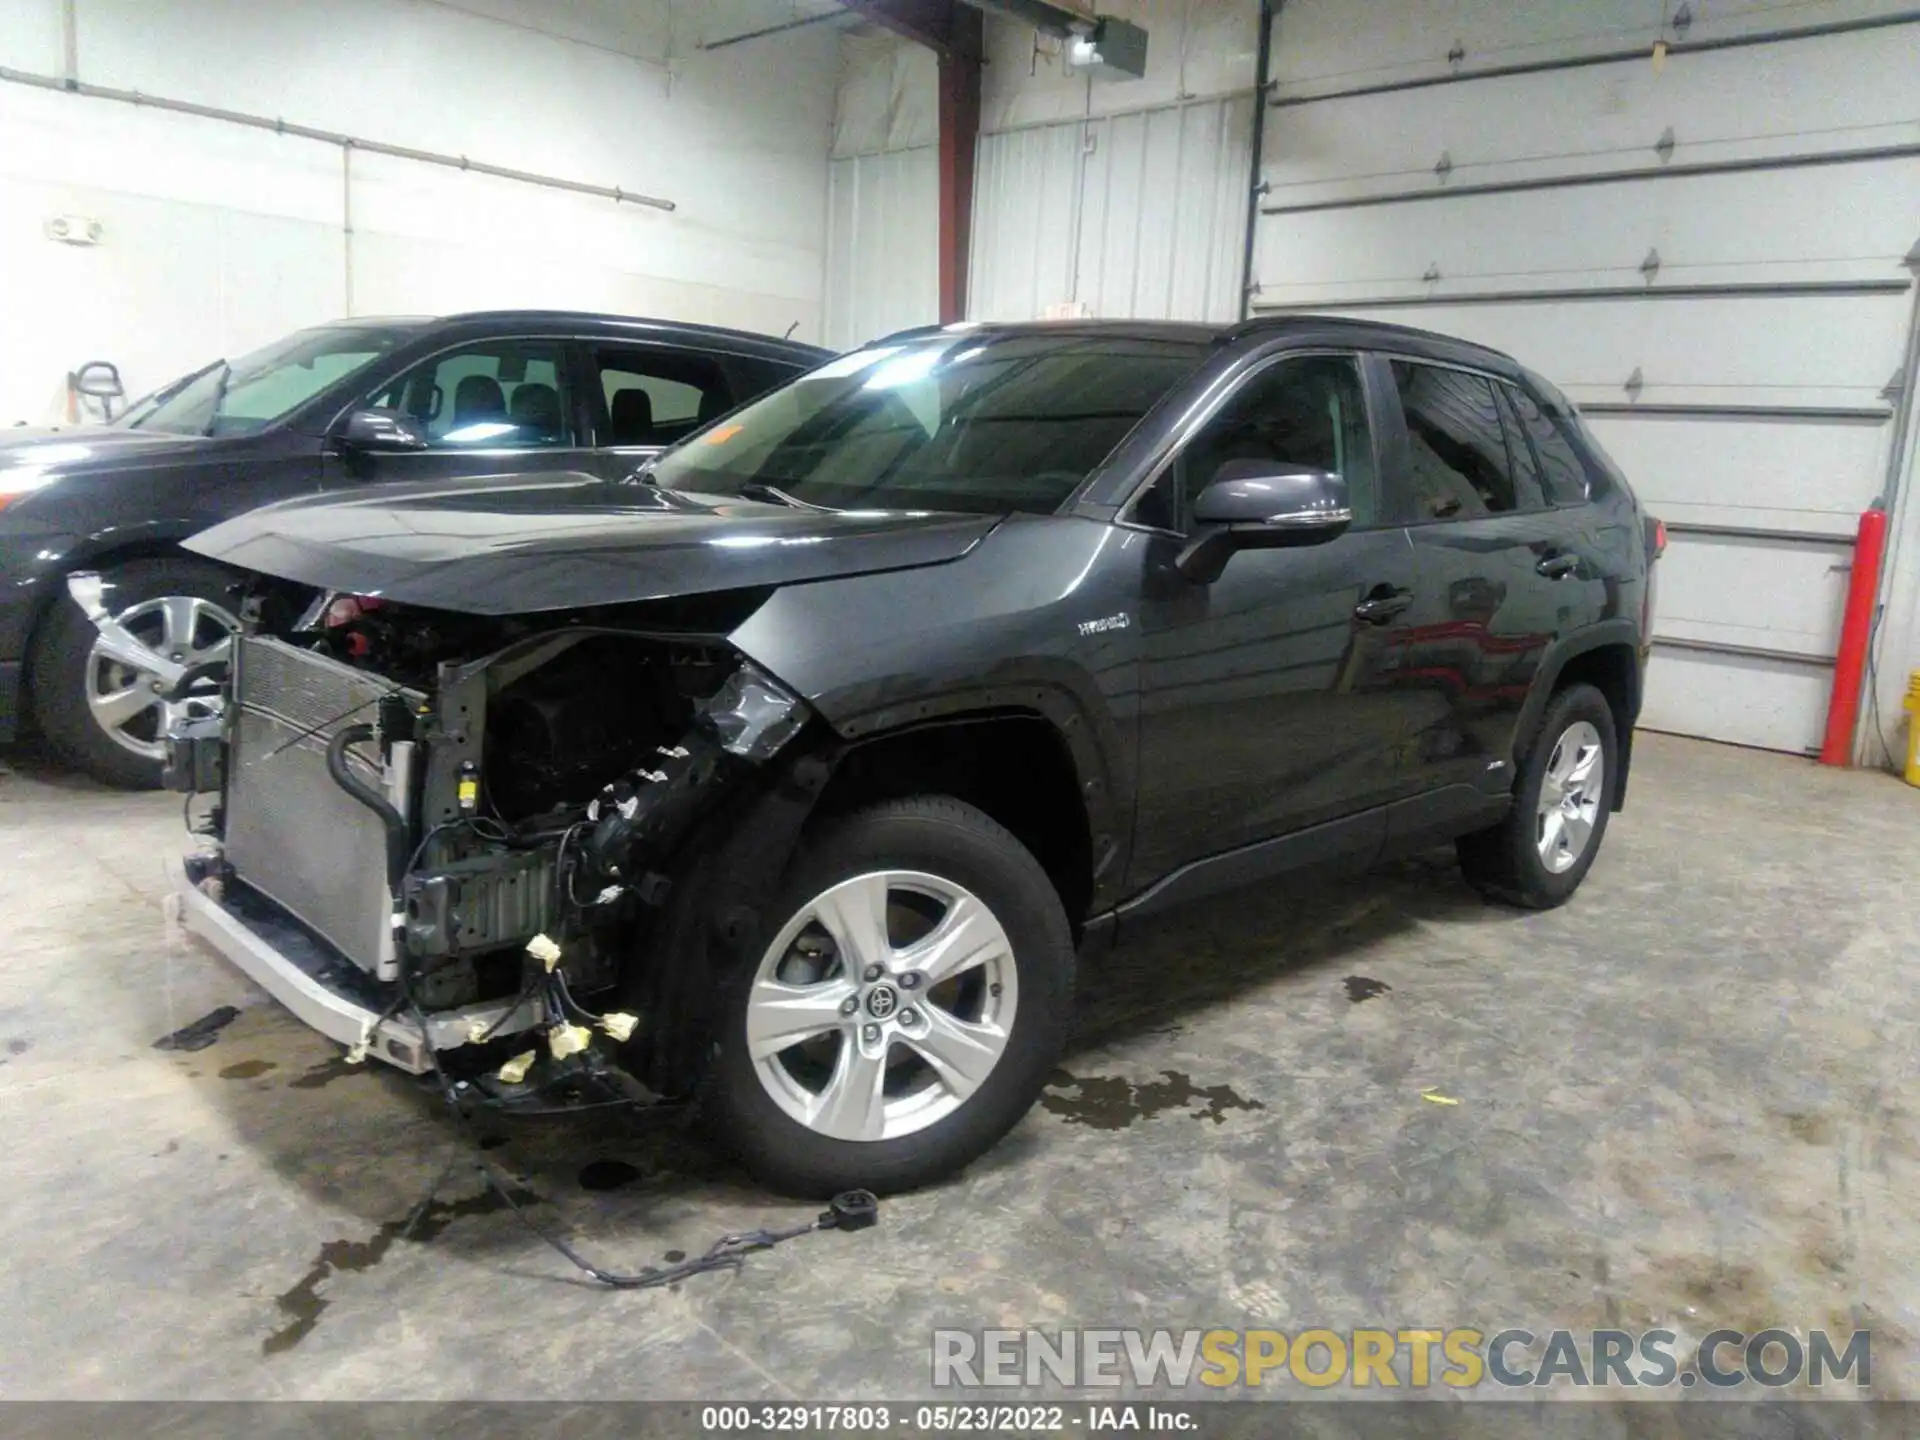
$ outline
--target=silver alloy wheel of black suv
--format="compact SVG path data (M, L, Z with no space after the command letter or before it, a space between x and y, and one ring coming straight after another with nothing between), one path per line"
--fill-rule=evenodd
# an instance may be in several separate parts
M1018 1006L1017 970L1005 929L982 900L956 881L920 871L884 869L841 881L802 906L768 947L749 993L746 1016L747 1043L763 1088L790 1118L821 1134L848 1141L883 1141L918 1131L957 1112L987 1079L1006 1049ZM914 938L895 943L902 929Z

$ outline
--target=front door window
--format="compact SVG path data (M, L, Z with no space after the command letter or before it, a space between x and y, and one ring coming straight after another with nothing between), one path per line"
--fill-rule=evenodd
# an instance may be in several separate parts
M574 444L573 408L566 379L564 349L558 341L487 341L437 356L388 384L370 400L373 405L400 411L423 426L432 448L445 450L562 448Z

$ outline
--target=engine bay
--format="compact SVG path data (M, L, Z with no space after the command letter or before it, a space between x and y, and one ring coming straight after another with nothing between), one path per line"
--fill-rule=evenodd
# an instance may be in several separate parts
M331 946L346 980L389 1015L412 1013L428 1034L432 1016L474 1017L451 1043L482 1088L509 1100L589 1078L661 1073L648 1050L658 1040L656 944L690 842L808 722L805 704L710 631L629 628L633 617L595 614L496 619L422 611L366 597L324 594L291 624L259 624L236 642L224 714L174 743L168 783L192 793L219 790L198 831L221 847L207 874L264 898ZM544 1027L547 1043L528 1049L529 1031Z

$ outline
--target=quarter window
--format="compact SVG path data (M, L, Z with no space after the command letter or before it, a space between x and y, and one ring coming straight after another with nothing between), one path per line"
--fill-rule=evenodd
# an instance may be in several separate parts
M572 405L566 380L562 346L546 342L494 341L437 356L394 381L370 400L376 406L398 410L422 424L435 449L563 447L573 443Z
M1345 356L1303 356L1272 363L1242 384L1141 498L1132 515L1139 524L1182 531L1188 505L1228 461L1250 460L1331 471L1345 478L1356 530L1374 524L1377 513L1377 483L1363 387L1356 360Z
M1492 383L1476 374L1412 362L1394 361L1392 367L1405 418L1409 450L1409 473L1417 515L1423 519L1458 519L1512 511L1518 508L1516 490Z
M1506 390L1522 430L1530 441L1540 466L1544 491L1550 504L1561 506L1584 503L1589 497L1589 480L1584 466L1559 426L1524 389L1509 385Z

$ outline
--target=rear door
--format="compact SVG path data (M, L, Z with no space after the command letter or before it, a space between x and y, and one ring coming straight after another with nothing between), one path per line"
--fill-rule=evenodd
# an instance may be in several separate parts
M1386 449L1410 496L1409 532L1416 558L1416 602L1410 614L1404 682L1417 697L1409 761L1423 793L1460 785L1484 793L1510 788L1517 719L1542 663L1555 640L1599 618L1604 592L1600 571L1582 551L1578 505L1552 506L1546 489L1572 480L1545 472L1521 411L1543 421L1530 399L1497 376L1428 361L1394 358L1375 362L1396 402Z

